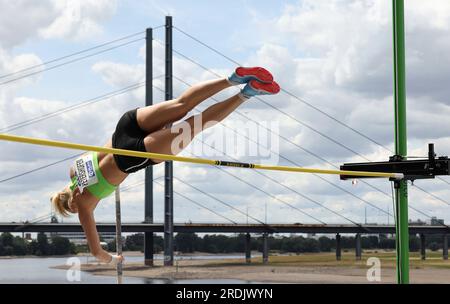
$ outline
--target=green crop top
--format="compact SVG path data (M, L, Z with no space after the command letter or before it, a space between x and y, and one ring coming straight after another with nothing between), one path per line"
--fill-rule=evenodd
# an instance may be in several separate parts
M100 170L98 162L98 152L89 152L92 153L94 170L98 180L97 183L90 185L86 187L92 195L99 199L102 199L108 196L116 190L117 186L111 184L105 179ZM70 189L73 191L78 185L77 175L71 178L71 184Z

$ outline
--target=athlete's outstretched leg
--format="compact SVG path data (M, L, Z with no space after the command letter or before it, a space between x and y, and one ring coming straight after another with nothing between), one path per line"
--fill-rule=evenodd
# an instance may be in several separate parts
M263 83L253 80L246 85L240 93L224 101L215 104L209 107L199 115L195 115L182 122L176 124L170 128L161 129L150 134L144 140L145 147L148 152L175 155L179 153L188 146L194 137L202 131L216 124L224 119L245 101L253 96L270 94L269 95L277 94L280 90L280 86L275 82L267 83ZM156 163L162 162L159 160L152 160Z
M152 133L147 136L144 142L147 151L155 153L175 155L179 153L190 144L190 143L195 136L202 131L216 124L224 119L244 102L247 99L240 94L238 94L226 100L213 105L200 114L192 116L182 122L176 124L171 128L162 129ZM159 160L152 160L156 163L163 162ZM182 132L189 132L187 134Z
M163 102L150 106L139 108L137 112L137 120L140 128L149 133L159 130L168 124L177 121L182 118L198 104L219 92L233 85L225 78L218 79L204 82L195 85L186 90L181 96L175 99Z
M203 82L193 86L183 93L179 98L143 108L138 109L137 114L137 120L141 129L149 133L154 132L161 129L168 124L176 121L182 118L198 104L222 90L234 85L245 84L251 81L258 81L267 84L272 83L273 77L270 72L263 68L257 67L250 68L238 67L230 77Z

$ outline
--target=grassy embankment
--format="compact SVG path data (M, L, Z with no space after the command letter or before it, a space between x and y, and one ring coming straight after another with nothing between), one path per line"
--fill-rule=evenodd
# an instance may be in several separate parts
M354 267L367 268L367 259L371 257L376 257L380 259L382 268L395 268L396 259L396 255L395 251L387 251L367 250L363 252L362 260L358 261L355 258L355 254L353 251L343 252L341 260L337 261L334 252L326 253L309 253L298 255L271 255L269 258L269 266L294 266L299 267L303 266L307 267L316 266L341 267ZM442 255L442 251L427 251L427 258L425 261L421 260L419 252L410 252L410 265L411 269L418 269L428 267L446 269L450 269L450 260L443 260ZM230 260L223 260L211 262L204 265L209 267L214 266L222 266L241 265L245 263L243 259L234 259ZM251 262L252 265L262 265L262 257L254 257Z

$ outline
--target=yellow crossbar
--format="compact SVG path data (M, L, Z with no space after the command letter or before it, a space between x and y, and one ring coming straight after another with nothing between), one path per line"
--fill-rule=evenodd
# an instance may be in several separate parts
M311 168L280 166L254 164L205 159L170 155L156 153L135 151L122 149L110 148L73 143L20 136L5 134L0 134L0 140L37 145L88 151L100 152L119 155L155 159L167 161L174 161L199 164L234 167L255 169L279 171L311 173L324 174L345 175L371 177L379 177L399 179L403 179L404 175L400 173L374 172L337 170L331 170Z

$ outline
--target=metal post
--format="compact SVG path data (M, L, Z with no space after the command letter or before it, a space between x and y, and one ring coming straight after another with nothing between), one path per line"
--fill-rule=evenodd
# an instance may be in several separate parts
M426 236L424 234L420 234L420 244L421 248L420 246L421 252L421 260L426 260Z
M361 238L361 234L359 233L357 233L355 239L355 252L356 260L361 260L362 258L362 253Z
M341 260L341 238L340 234L336 234L336 260L339 261Z
M263 233L263 251L262 256L263 260L263 264L267 264L269 260L269 255L268 238L268 233Z
M448 260L448 237L446 233L443 237L443 258L444 260Z
M115 191L116 214L116 249L117 255L122 255L122 243L121 222L121 217L120 196L120 187L118 186ZM122 266L122 262L117 263L117 282L118 284L122 284L122 273L123 275Z
M164 266L173 266L174 257L173 256L173 161L165 161L165 196L164 219ZM172 16L166 16L165 35L166 35L165 50L165 100L169 100L173 99L172 59L173 55L172 50Z
M248 233L246 234L245 243L245 255L246 263L249 264L251 263L251 238L250 233Z
M151 27L146 30L146 83L145 90L146 94L145 99L145 105L150 107L153 103L153 64L153 49L152 45L153 37L153 31ZM144 221L146 223L153 223L153 167L151 165L145 169L145 198ZM154 255L153 251L154 237L152 232L144 232L144 261L145 265L150 266L154 265L153 259Z
M393 21L394 71L394 87L395 109L395 150L396 154L402 157L407 156L406 107L405 70L405 49L404 26L404 0L393 0ZM408 217L408 190L406 181L396 182L396 240L397 262L397 281L401 284L409 284L409 240Z

